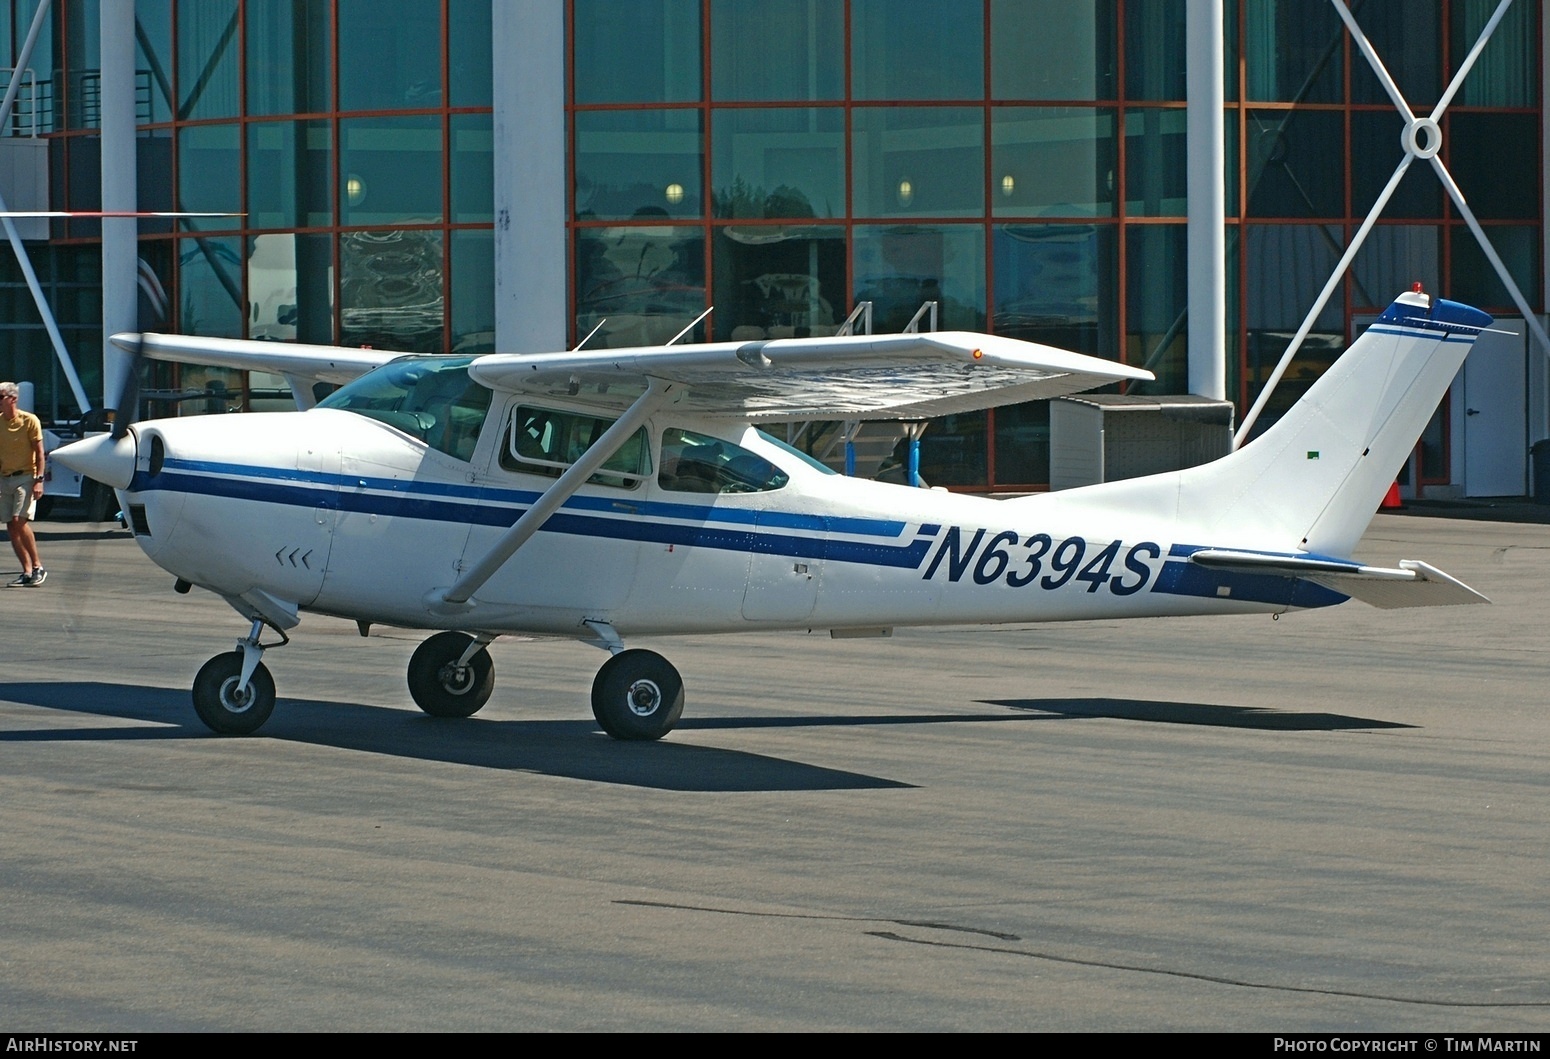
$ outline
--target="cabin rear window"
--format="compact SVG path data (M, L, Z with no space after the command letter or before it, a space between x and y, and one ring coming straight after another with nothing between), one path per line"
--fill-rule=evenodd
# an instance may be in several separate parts
M490 407L491 391L473 381L466 371L474 357L441 357L403 357L360 377L319 402L318 407L350 411L384 423L456 459L470 461Z
M558 477L598 441L615 420L576 413L520 406L513 411L507 438L500 460L502 467L510 471ZM646 434L643 427L605 462L600 470L589 478L590 483L632 490L650 475L650 457Z
M658 481L664 490L701 493L746 493L776 490L786 486L789 476L766 459L732 442L678 428L669 428L663 431L661 450L661 465Z

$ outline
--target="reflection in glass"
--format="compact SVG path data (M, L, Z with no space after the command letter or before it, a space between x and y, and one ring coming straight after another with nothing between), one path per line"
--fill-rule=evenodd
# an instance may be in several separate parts
M442 48L440 5L410 0L337 0L340 108L347 111L429 108L441 106L441 58Z
M851 0L852 96L857 99L887 99L920 100L980 98L983 92L984 37L982 4L966 4L958 0Z
M1153 382L1132 385L1130 393L1173 394L1188 393L1187 322L1187 231L1184 225L1131 225L1126 232L1127 269L1125 361L1151 370L1158 378Z
M248 272L248 338L327 344L332 343L333 298L331 242L327 235L295 235L287 232L255 236L249 243Z
M1495 312L1517 312L1511 297L1471 231L1463 226L1456 226L1452 231L1451 288L1448 297ZM1521 292L1532 300L1540 287L1540 230L1536 227L1484 225L1484 231Z
M715 270L713 301L716 307L715 329L717 334L737 341L833 334L845 314L845 241L843 228L749 226L718 228L713 255Z
M1247 5L1245 32L1246 98L1251 101L1335 103L1342 102L1342 58L1346 31L1341 21L1324 0L1258 0Z
M920 477L925 484L932 486L983 486L987 484L987 413L982 411L947 416L931 421L921 439L920 450Z
M1363 30L1405 99L1416 111L1429 110L1439 97L1441 89L1441 4L1363 4L1357 16ZM1391 100L1364 57L1354 45L1351 49L1352 103L1391 104Z
M451 169L450 180L452 219L454 223L493 222L494 182L492 115L486 114L457 114L451 116Z
M966 216L984 213L984 147L983 110L976 108L880 108L857 108L853 112L853 209L855 216Z
M1001 225L994 230L995 306L994 332L1007 336L1113 358L1117 348L1117 272L1115 230L1111 225L1075 224Z
M1302 225L1252 225L1246 232L1245 294L1247 400L1254 401L1325 284L1343 250L1342 230L1334 226ZM1344 286L1336 287L1254 427L1256 437L1297 400L1346 347Z
M854 302L873 301L874 330L879 333L900 332L926 301L938 302L938 329L983 330L986 316L985 260L983 227L976 225L898 225L894 226L859 226L854 229Z
M1449 169L1475 215L1481 219L1537 219L1540 215L1540 119L1537 114L1449 113L1445 140L1449 145Z
M760 0L759 4L740 0L711 0L712 100L720 101L838 100L843 97L843 59L844 7L829 0ZM779 62L769 61L772 54L781 57Z
M492 230L452 230L451 296L452 351L463 353L482 353L495 351L494 260L494 235Z
M242 338L246 304L242 292L243 262L241 240L236 237L197 236L178 241L179 269L178 279L179 309L178 327L181 333L200 336Z
M1187 173L1186 110L1175 108L1131 107L1125 115L1127 213L1136 216L1185 216L1187 212Z
M1111 109L1048 107L999 107L992 109L992 214L1010 217L1071 216L1108 216L1114 213L1115 156L1114 114Z
M712 168L714 216L738 218L799 218L843 216L844 210L844 161L843 112L837 109L720 109L712 115L713 164Z
M1186 54L1185 29L1185 8L1175 0L1125 0L1126 98L1132 100L1165 101L1181 101L1185 99L1186 66L1179 58Z
M241 213L241 160L239 127L235 125L202 125L182 128L178 131L179 159L179 204L183 211ZM186 218L180 223L202 230L229 229L239 227L243 221L240 217L213 217L209 218Z
M448 72L450 105L455 107L492 106L493 62L491 0L448 0L448 52L451 57Z
M1050 444L1049 401L1039 401L1024 404L1000 407L993 410L995 453L993 482L988 483L999 487L1043 485L1049 482Z
M702 138L699 111L607 111L575 114L575 207L577 219L681 218L701 216Z
M136 54L135 58L137 102L137 123L171 121L174 106L171 82L171 0L136 0ZM32 65L37 67L36 51ZM45 46L40 38L39 49Z
M1398 294L1411 289L1418 281L1426 291L1441 291L1441 228L1433 225L1398 225L1378 224L1370 231L1354 260L1351 273L1353 308L1369 308L1379 311L1387 307Z
M603 329L588 342L588 348L651 345L667 342L705 309L704 243L701 229L645 226L580 229L576 234L576 270L577 340L583 338L606 317ZM703 324L695 330L702 335Z
M412 352L444 352L443 244L441 231L428 230L399 231L349 232L340 235L340 276L341 344Z
M239 69L239 8L237 0L210 0L197 3L177 4L179 115L182 120L234 117L240 114Z
M442 140L440 120L437 116L402 116L341 120L339 124L341 142L339 198L343 224L352 225L435 222L442 219Z
M277 115L331 111L331 72L330 7L326 0L295 0L291 3L263 3L247 5L246 27L248 114L253 115Z
M251 123L248 127L248 226L255 228L317 227L329 225L332 217L331 188L331 124L327 121Z
M991 96L999 100L1107 100L1116 98L1114 4L1102 0L991 0ZM1058 33L1048 31L1054 25L1061 27Z
M579 104L610 103L669 103L697 101L700 97L701 69L700 0L575 0L573 28L575 102Z
M1352 111L1351 116L1351 162L1350 173L1353 215L1365 217L1392 176L1404 153L1399 140L1405 123L1393 109L1386 111ZM1382 216L1386 218L1441 218L1443 189L1431 167L1424 163L1412 163L1385 207Z
M1340 112L1320 111L1258 111L1249 112L1247 134L1249 215L1256 217L1340 217L1344 215L1343 142L1344 123Z
M1535 107L1539 105L1539 78L1536 15L1541 5L1514 3L1508 9L1465 80L1454 102L1467 106ZM1451 8L1450 78L1454 75L1499 5L1497 0L1453 0Z

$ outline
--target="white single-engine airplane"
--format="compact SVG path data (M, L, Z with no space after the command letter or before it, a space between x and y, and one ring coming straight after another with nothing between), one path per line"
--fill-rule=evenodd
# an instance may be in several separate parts
M625 637L746 630L829 629L836 635L884 634L894 626L1279 612L1337 604L1354 597L1383 608L1487 602L1469 587L1420 561L1379 569L1348 558L1489 316L1469 307L1411 292L1400 296L1275 425L1246 447L1210 464L1148 477L1002 501L838 476L754 425L808 419L918 419L1062 394L1150 374L1112 362L1000 337L958 332L795 339L531 355L401 356L380 351L140 334L114 336L117 345L148 357L285 373L304 405L316 380L346 385L304 412L145 421L57 450L58 461L117 489L139 546L186 591L194 584L221 595L252 625L247 636L203 666L192 685L196 712L216 733L252 733L269 717L276 697L259 638L267 625L284 640L304 610L373 623L439 630L414 651L407 675L412 699L432 716L469 717L490 698L494 677L487 645L502 633L578 638L612 653L593 681L592 707L601 728L620 740L660 739L681 717L682 678L660 654L624 647Z

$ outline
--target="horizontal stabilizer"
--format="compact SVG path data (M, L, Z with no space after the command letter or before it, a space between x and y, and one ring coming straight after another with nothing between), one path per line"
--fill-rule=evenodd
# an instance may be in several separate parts
M1265 575L1277 575L1303 579L1383 609L1490 603L1489 599L1451 576L1423 562L1403 559L1396 568L1373 567L1341 560L1214 549L1196 551L1189 557L1192 563L1210 568Z

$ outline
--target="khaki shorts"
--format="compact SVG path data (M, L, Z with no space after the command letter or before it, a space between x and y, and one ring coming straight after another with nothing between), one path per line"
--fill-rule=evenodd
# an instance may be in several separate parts
M0 522L8 522L19 517L29 522L35 520L36 500L32 495L33 477L29 472L24 474L0 477Z

